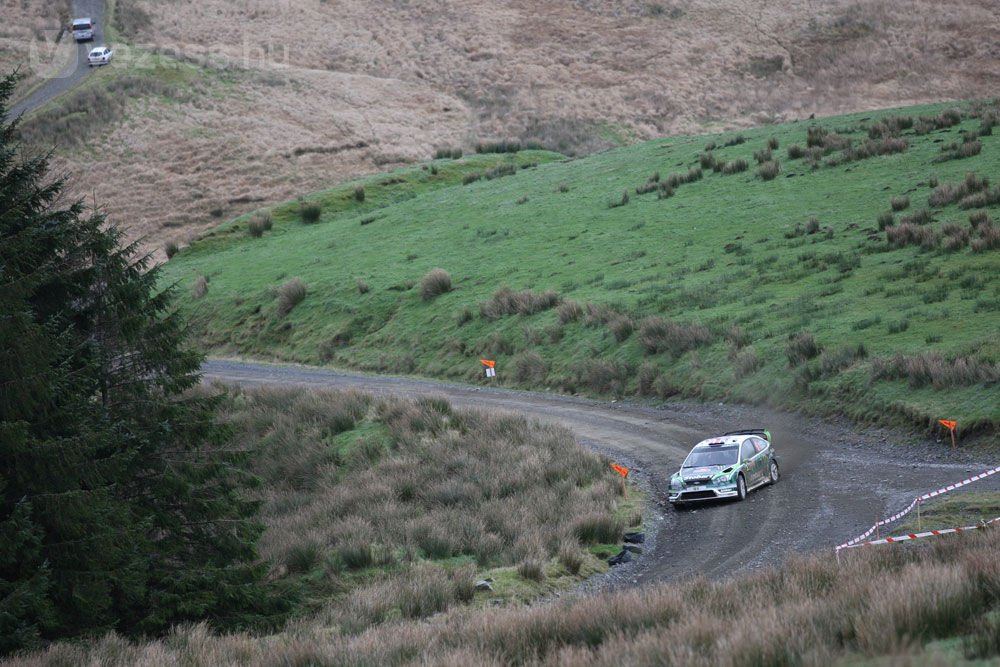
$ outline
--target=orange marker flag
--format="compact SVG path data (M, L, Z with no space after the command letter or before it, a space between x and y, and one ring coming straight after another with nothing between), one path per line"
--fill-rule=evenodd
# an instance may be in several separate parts
M485 366L489 368L495 368L496 363L495 360L491 360L481 359L479 361Z
M610 463L611 467L619 473L623 478L627 477L629 470L622 466L618 465L614 463Z
M938 422L953 432L957 426L957 421L953 420L938 420Z

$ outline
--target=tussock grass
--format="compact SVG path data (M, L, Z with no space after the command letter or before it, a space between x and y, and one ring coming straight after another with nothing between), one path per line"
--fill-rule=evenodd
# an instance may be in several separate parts
M304 282L298 278L294 278L282 284L277 293L277 311L280 317L285 317L306 298L307 288Z
M421 282L421 297L425 302L430 301L440 295L448 292L452 290L452 280L450 275L446 270L439 268L435 268L428 272L423 278Z
M778 176L780 172L780 163L775 160L773 161L768 161L761 163L756 172L758 177L765 181L772 180Z
M878 359L872 369L873 376L880 379L905 379L913 389L929 386L939 389L964 386L971 386L995 381L1000 378L1000 367L995 363L974 358L964 357L947 358L937 352L911 355L897 355L889 359Z
M238 662L255 665L300 663L410 665L418 655L420 662L438 664L512 664L565 665L658 664L737 667L743 665L908 663L953 664L965 658L995 659L999 650L995 609L1000 603L1000 533L992 529L971 534L943 537L921 545L853 549L841 554L841 564L828 554L790 558L782 567L715 582L702 578L597 596L586 596L542 606L484 610L477 613L451 612L436 621L406 620L434 609L433 597L418 607L408 604L395 620L353 636L332 638L323 618L308 622L277 637L261 638L244 632L216 638L203 625L180 628L170 637L134 645L114 635L80 644L62 644L24 659L26 665L82 664L99 661L112 666L131 664L175 664L197 655L217 663ZM439 574L435 590L447 584ZM374 606L379 598L370 595L367 602Z
M191 294L192 299L200 299L206 295L208 291L208 279L203 275L198 275L195 280L192 287Z
M654 354L666 352L676 357L696 348L710 343L714 340L714 336L710 329L701 324L693 323L681 323L661 317L653 316L641 321L639 325L639 343L646 354Z
M518 292L509 287L505 286L497 290L489 301L480 304L479 308L481 316L488 320L495 320L508 315L530 315L556 307L562 299L555 291L549 291L538 293L528 290Z
M816 340L814 335L810 332L806 331L802 331L789 337L786 343L786 355L791 366L796 366L816 357L824 350Z
M299 213L301 221L306 224L313 224L319 221L322 211L322 206L316 202L301 202L299 209Z

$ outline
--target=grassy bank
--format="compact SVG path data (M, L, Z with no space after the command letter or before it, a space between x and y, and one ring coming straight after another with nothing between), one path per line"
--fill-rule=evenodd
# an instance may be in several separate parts
M999 664L1000 645L997 609L1000 604L1000 533L994 530L940 539L911 548L901 546L852 550L839 566L831 554L791 560L782 567L726 581L692 581L529 608L451 611L441 618L376 627L354 637L342 637L319 622L304 624L284 634L264 638L244 634L213 638L202 626L182 629L163 641L132 645L112 635L93 644L59 646L21 661L25 666L82 663L160 665L276 664L353 665L469 664L608 665L630 664L740 666L760 665L959 664L971 659L987 665Z
M930 106L777 125L735 134L667 138L570 161L547 163L530 153L477 155L474 162L439 159L414 170L360 181L256 214L235 220L173 256L163 275L190 294L182 307L202 345L212 352L467 380L479 378L479 358L497 358L500 383L594 394L735 400L931 429L939 417L957 419L960 438L983 432L995 438L1000 417L997 382L1000 357L1000 186L990 181L1000 166L995 105L965 104ZM457 169L461 179L437 190L417 186Z
M284 389L245 391L230 389L225 398L221 418L236 431L236 442L250 450L266 529L260 544L261 555L272 564L271 578L282 582L298 601L299 615L318 615L326 625L353 634L381 622L432 615L457 604L492 605L529 600L571 587L608 566L590 552L593 545L618 544L624 527L640 521L641 499L623 500L617 476L604 459L581 449L565 429L537 424L515 416L452 409L445 400L430 398L417 402L359 394ZM490 580L492 591L475 591L476 580Z

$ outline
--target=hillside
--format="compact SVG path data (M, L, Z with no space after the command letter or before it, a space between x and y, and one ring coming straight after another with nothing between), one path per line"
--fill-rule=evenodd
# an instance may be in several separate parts
M56 147L57 169L73 173L74 193L100 205L160 260L165 242L182 243L224 219L344 180L427 159L442 145L471 149L477 142L511 138L532 139L560 152L578 154L669 134L699 133L915 103L980 97L1000 89L994 3L985 0L872 2L797 0L552 1L450 2L269 2L116 0L106 28L117 55L113 66L94 73L85 87L27 122L40 150ZM0 62L23 62L25 52L44 46L58 17L38 16L39 2L5 4L7 37L0 33Z
M1000 167L995 106L980 104L938 105L791 123L720 135L665 138L570 161L536 150L444 160L357 181L230 222L177 254L164 268L167 281L180 284L184 310L201 345L213 352L468 380L481 378L480 358L497 359L502 384L566 392L733 400L933 429L938 418L956 419L961 437L997 434L1000 289L998 268L1000 187L988 179Z

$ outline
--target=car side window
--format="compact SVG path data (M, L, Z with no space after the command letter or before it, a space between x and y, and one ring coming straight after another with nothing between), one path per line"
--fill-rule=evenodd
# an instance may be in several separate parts
M741 460L746 461L753 457L756 453L755 449L749 438L748 440L744 441L741 448Z
M759 453L765 450L767 446L767 442L762 439L758 438L753 438L752 441L755 449L757 453Z

